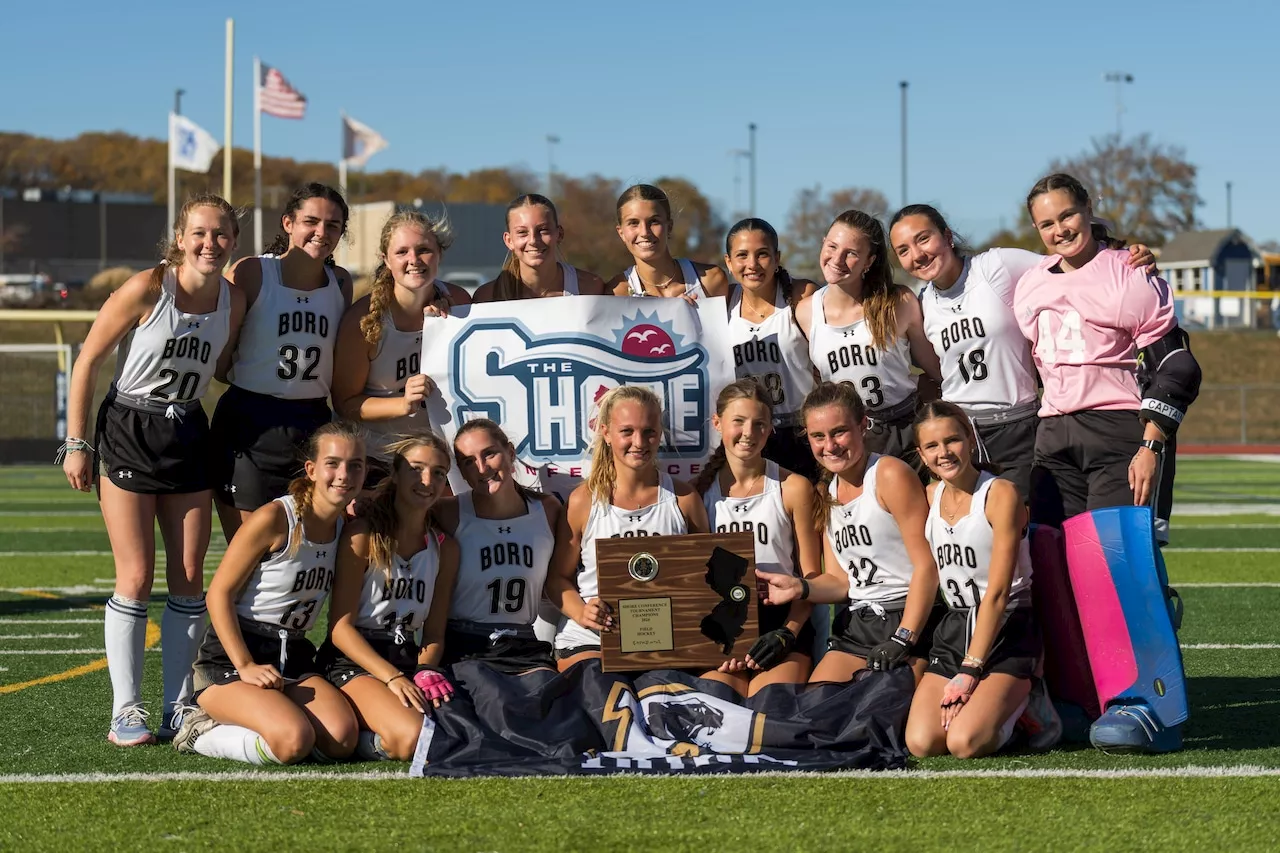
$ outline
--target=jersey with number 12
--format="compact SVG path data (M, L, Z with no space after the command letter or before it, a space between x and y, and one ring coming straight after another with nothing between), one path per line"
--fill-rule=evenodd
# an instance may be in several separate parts
M1044 385L1039 415L1045 417L1087 410L1138 410L1141 397L1136 378L1137 353L1178 326L1172 296L1166 282L1127 265L1128 251L1103 249L1080 270L1051 271L1062 262L1060 256L1049 256L1020 280L1015 295L1015 312L1022 332L1032 344L1033 355Z

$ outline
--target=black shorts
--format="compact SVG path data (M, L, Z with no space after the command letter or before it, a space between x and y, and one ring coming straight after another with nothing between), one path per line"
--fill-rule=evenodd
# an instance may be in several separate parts
M396 644L394 636L384 632L362 632L362 636L376 653L403 674L411 678L417 672L420 647L412 639ZM336 687L340 687L356 677L369 674L365 669L353 661L334 645L330 636L320 647L316 656L316 665L321 674Z
M218 402L211 426L212 445L211 470L218 499L241 510L254 510L286 492L290 481L302 473L306 443L316 429L332 420L332 413L325 399L299 400L283 399L248 391L232 384Z
M1098 508L1133 505L1133 493L1128 482L1128 467L1140 445L1144 428L1135 410L1094 410L1042 418L1038 427L1032 477L1031 522L1060 527L1065 519ZM1157 489L1156 517L1167 521L1171 507L1176 447L1167 445Z
M175 416L170 418L163 412L151 412L133 408L116 399L114 391L105 398L98 411L95 434L95 468L100 477L109 478L114 485L131 492L145 494L185 494L203 491L211 487L209 464L210 430L206 414L198 401L174 407Z
M1014 483L1025 501L1029 501L1039 418L1035 414L1018 420L975 426L976 431L988 458L1001 468L999 476Z
M1031 607L1020 607L1012 610L998 633L995 645L987 654L983 668L984 674L995 672L1012 675L1018 678L1031 678L1043 653L1043 641ZM970 641L970 610L948 610L934 632L927 671L950 678L958 673Z
M600 653L602 650L600 645L583 645L561 649L554 649L555 659L562 661L570 658L576 655L592 652Z
M790 610L790 604L780 605L772 605L760 604L758 615L759 632L763 634L773 630L785 627ZM811 620L805 619L797 636L792 652L812 657L815 643L815 631Z
M819 474L817 463L802 427L795 425L775 426L766 443L763 453L765 458L788 470L801 475L813 482L817 481Z
M499 671L510 674L517 674L541 667L555 669L552 645L532 637L531 630L529 636L502 636L491 639L491 635L446 627L442 666L469 660L482 662ZM495 630L502 629L502 625L494 625Z
M901 624L904 611L900 609L887 609L882 617L867 607L855 611L844 605L834 619L828 644L828 650L844 652L865 659L873 647L891 638ZM934 630L945 614L945 607L934 606L911 652L912 657L925 657L928 649L932 648Z
M290 631L282 641L278 633L279 627L240 619L239 624L241 635L254 664L275 666L287 681L298 681L318 673L315 645L299 631ZM193 667L193 688L195 695L211 686L238 681L240 677L225 651L211 623L207 627Z

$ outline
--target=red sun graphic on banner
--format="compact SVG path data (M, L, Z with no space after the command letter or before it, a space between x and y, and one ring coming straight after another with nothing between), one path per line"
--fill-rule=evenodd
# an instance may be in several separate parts
M654 358L673 355L675 351L674 344L667 332L658 326L650 324L641 324L632 328L626 333L622 346L622 354L633 357Z

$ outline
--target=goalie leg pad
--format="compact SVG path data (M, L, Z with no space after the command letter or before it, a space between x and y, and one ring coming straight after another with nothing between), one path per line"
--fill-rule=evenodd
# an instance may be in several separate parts
M1109 705L1147 705L1158 724L1169 729L1187 720L1188 708L1182 660L1165 597L1165 570L1154 541L1150 507L1128 507L1101 508L1066 520L1063 530L1067 563L1099 702L1105 710Z
M1032 594L1035 616L1044 638L1044 680L1050 696L1057 701L1079 707L1092 721L1101 714L1085 641L1068 573L1061 530L1052 526L1034 523L1030 530L1030 546L1033 571Z

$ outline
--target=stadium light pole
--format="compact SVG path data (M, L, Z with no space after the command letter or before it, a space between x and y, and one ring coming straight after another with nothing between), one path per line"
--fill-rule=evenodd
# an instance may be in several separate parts
M555 146L559 144L561 140L559 136L555 134L547 134L546 139L548 150L547 191L547 197L554 198L554 181L555 169L554 154Z
M1104 74L1104 81L1115 84L1116 98L1116 127L1117 143L1122 137L1122 115L1124 111L1123 98L1123 84L1133 84L1134 80L1133 75L1127 72L1113 71Z
M181 100L186 91L181 88L175 89L174 98L174 111L175 115L181 115Z
M749 138L749 146L747 154L750 162L749 177L749 212L752 217L757 216L757 157L756 136L757 124L753 122L748 124Z
M1226 181L1226 222L1228 228L1232 228L1232 181Z
M907 122L908 92L909 82L904 80L899 82L901 97L900 109L901 117L901 202L904 207L908 204L907 193Z

